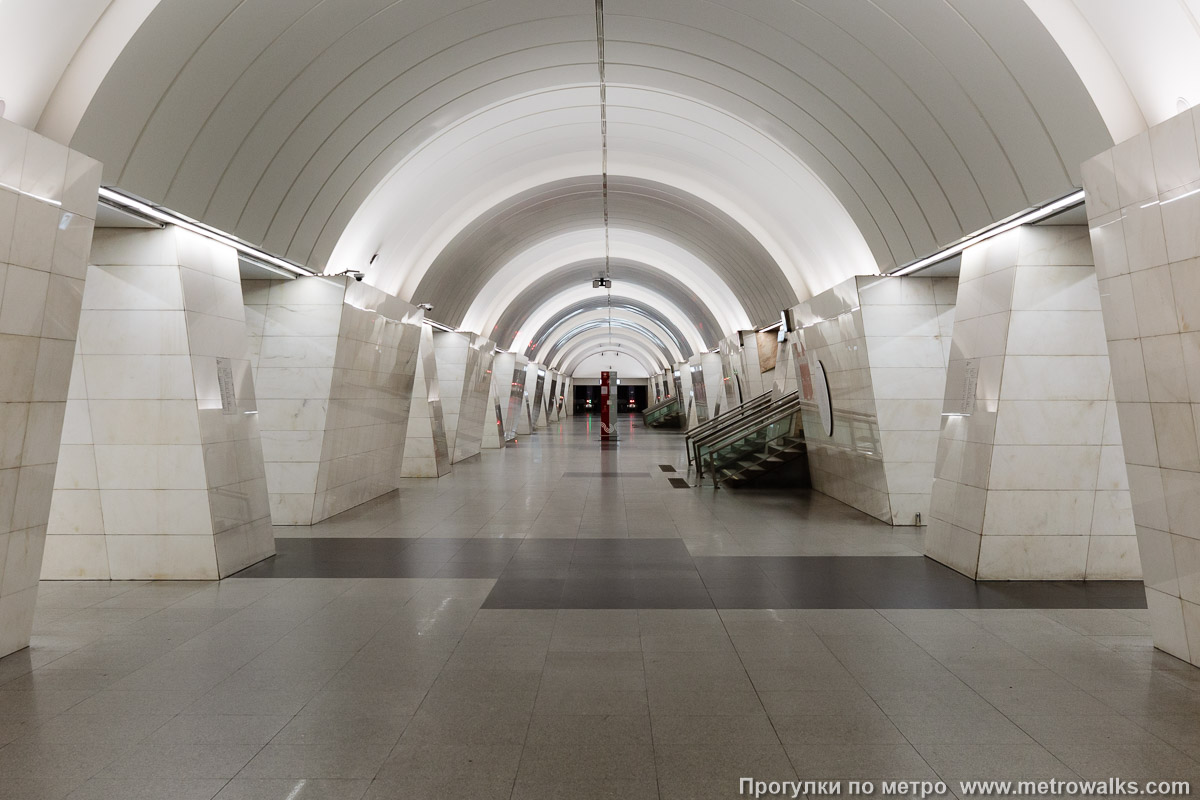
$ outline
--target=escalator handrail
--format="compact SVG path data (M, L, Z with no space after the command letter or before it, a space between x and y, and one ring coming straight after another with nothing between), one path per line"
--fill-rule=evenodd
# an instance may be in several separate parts
M786 407L777 409L775 413L761 420L759 424L741 429L723 438L710 439L705 445L709 448L705 454L709 464L714 471L721 466L715 463L714 454L725 447L735 444L779 421L793 416L801 411L800 405L794 403ZM697 478L703 478L704 461L701 457L698 445L696 454L697 460Z
M719 424L707 430L698 432L693 438L693 443L710 438L711 436L720 434L723 430L738 427L747 421L793 401L798 398L799 392L792 392L775 399L762 404L742 415L735 417L722 416L715 419Z
M672 395L657 403L642 410L644 416L650 413L669 407L670 404L678 402L678 398Z
M777 409L800 402L799 392L795 391L787 394L745 415L735 419L721 418L725 424L704 432L694 438L693 445L700 444L717 436L721 436L728 430L736 430L748 424L752 424L756 419L770 414Z
M736 406L719 415L699 424L688 431L685 436L685 450L691 464L691 442L700 437L706 435L715 427L731 423L735 420L756 412L767 406L772 402L773 389L753 398L740 406Z
M750 418L742 420L742 424L712 433L693 443L695 461L698 472L702 473L703 466L700 456L700 448L706 447L711 451L727 445L783 418L799 412L802 408L798 393L793 393L771 407Z
M732 427L728 430L716 431L696 442L696 447L707 447L711 449L722 446L728 441L741 438L784 417L793 414L801 408L798 401L794 399L789 402L770 409L766 412L758 415L751 419L744 420L744 424Z

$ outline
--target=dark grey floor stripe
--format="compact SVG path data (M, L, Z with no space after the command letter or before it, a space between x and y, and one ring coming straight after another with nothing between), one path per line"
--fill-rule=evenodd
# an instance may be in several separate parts
M786 608L964 609L1145 608L1145 592L1141 581L1057 582L976 582L925 557L806 557L800 556L692 557L681 539L514 539L286 538L277 540L277 555L238 573L235 578L489 578L497 580L483 608L551 609Z

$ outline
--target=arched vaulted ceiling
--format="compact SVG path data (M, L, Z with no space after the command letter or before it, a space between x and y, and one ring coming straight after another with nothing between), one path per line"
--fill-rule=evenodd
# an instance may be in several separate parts
M563 266L552 274L534 283L511 299L493 323L485 325L489 337L503 346L520 348L532 338L531 334L576 303L602 300L606 303L607 293L591 288L590 279L604 270L604 260L596 259ZM715 316L691 288L673 275L617 258L610 263L615 297L626 298L652 305L681 329L694 332L696 349L711 349L717 346L722 330Z
M561 241L565 234L594 230L596 244L603 245L601 180L599 175L553 182L519 194L476 218L444 247L417 284L412 296L433 304L440 319L451 325L459 325L483 289L503 268L546 241ZM672 252L684 251L712 269L711 290L733 296L754 322L762 323L778 317L780 300L805 289L800 275L789 276L799 285L795 285L756 239L727 215L700 199L663 184L615 175L609 180L610 227L639 234L645 240L661 240ZM547 274L570 264L559 262Z
M567 285L602 257L598 199L599 139L594 0L3 0L0 11L0 99L10 97L10 116L106 162L106 181L320 270L367 269L369 282L419 302L434 302L435 316L504 338L543 327L584 296ZM1200 82L1185 53L1197 51L1194 0L1094 0L605 0L614 252L632 296L693 320L703 339L774 318L777 310L848 277L905 262L997 219L1075 187L1079 163L1141 125L1155 123L1177 96L1200 101ZM1161 43L1147 67L1135 55Z

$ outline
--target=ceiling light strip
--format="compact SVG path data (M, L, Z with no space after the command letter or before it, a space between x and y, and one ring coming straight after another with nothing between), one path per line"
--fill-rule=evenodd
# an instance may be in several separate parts
M312 276L315 272L288 260L281 258L243 241L234 236L189 218L169 209L148 203L111 187L100 187L99 198L101 203L114 209L159 223L173 225L232 248L240 254L252 260L276 267L295 275Z
M885 274L892 276L902 276L914 273L956 256L971 247L995 236L1021 226L1038 222L1084 203L1084 191L1079 189L1055 200L1019 213L965 237L957 242L930 255L909 263Z

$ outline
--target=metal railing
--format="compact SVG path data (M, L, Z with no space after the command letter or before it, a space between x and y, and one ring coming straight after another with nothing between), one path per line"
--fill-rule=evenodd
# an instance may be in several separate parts
M680 405L677 397L669 397L643 410L643 420L646 425L651 425L663 417L668 416L671 412L673 406L675 409L675 413L679 413Z
M720 426L697 438L691 444L692 463L696 465L698 478L703 477L703 455L732 441L744 438L755 430L770 424L779 418L799 411L801 401L798 391L788 394L761 407L756 411L740 418L727 420L727 424Z
M730 469L729 465L751 460L747 468L761 463L775 453L770 448L781 440L802 436L801 408L798 402L794 400L772 409L753 424L729 431L724 436L714 437L698 446L697 486L703 478L705 463L712 477L714 488L718 486L723 471L734 472L741 471ZM786 449L784 445L779 451Z
M755 397L743 404L735 407L690 429L685 436L685 446L689 467L693 462L692 452L692 444L695 440L722 426L730 424L736 420L744 418L769 406L773 401L773 391L769 391Z

